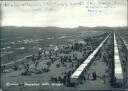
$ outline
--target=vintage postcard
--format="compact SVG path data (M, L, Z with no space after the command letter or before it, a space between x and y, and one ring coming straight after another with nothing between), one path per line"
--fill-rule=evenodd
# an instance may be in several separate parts
M97 90L104 90L108 91L109 90L113 91L120 90L128 91L128 46L127 5L127 0L1 0L0 3L0 62L1 76L0 83L1 91L71 91L90 90L88 91Z

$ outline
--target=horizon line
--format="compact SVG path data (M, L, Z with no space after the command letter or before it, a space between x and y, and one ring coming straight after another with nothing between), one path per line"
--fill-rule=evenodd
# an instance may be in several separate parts
M90 28L103 27L113 28L120 27L128 27L128 26L82 26L70 27L64 27L52 26L15 26L9 25L11 26L0 26L1 27L33 27L37 28L35 27L43 28L50 27L63 28L73 28L86 27Z

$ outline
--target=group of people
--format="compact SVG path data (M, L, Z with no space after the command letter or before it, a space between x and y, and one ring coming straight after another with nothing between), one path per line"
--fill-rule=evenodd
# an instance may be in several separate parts
M70 77L72 73L72 71L68 71L66 72L62 73L64 72L62 72L61 76L54 77L50 77L50 81L53 83L62 83L67 86L70 86L71 82L70 84Z

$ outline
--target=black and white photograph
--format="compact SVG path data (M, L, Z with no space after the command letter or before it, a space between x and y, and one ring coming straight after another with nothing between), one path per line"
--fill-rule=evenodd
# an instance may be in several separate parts
M0 72L0 91L90 91L94 90L98 91L102 90L103 91L128 91L128 36L127 13L127 0L36 0L1 0L0 3Z

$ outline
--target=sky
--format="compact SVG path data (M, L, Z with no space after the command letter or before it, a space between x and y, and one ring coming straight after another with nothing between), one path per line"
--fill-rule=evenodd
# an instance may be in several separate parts
M83 26L87 27L104 26L112 27L123 26L127 26L127 0L45 0L41 1L32 1L26 2L28 1L21 1L15 2L10 1L6 2L6 6L5 7L5 2L0 2L2 7L1 9L2 11L2 16L1 25L4 26L23 26L42 27L52 26L61 27L74 27ZM13 6L16 5L18 6ZM24 7L23 5L24 3ZM28 3L28 7L27 5Z

